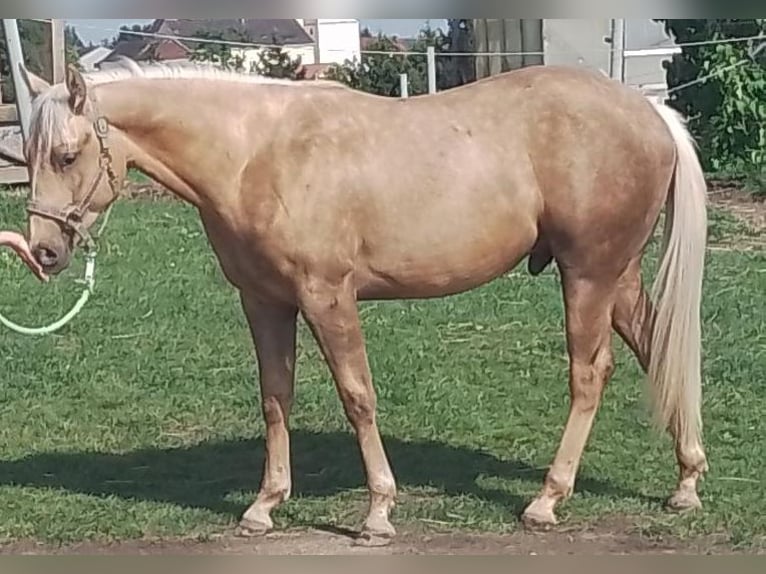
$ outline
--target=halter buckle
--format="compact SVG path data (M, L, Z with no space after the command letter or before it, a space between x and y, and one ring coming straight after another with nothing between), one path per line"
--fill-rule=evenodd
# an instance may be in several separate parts
M108 122L105 117L99 116L94 123L94 129L96 133L100 138L104 138L108 136L109 126Z

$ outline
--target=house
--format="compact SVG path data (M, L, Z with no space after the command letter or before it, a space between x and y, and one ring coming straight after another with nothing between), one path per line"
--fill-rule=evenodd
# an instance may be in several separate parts
M360 59L361 53L361 44L359 20L355 19L295 19L305 29L315 43L315 58L312 64L341 64L348 60Z
M465 29L466 38L461 42L475 52L525 52L527 55L481 56L476 58L475 75L479 78L534 63L583 66L611 75L613 63L612 56L613 19L473 19ZM650 19L625 19L625 44L623 73L625 83L641 90L649 95L661 97L667 88L663 63L680 50L665 32L663 24Z
M218 19L202 20L180 19L163 19L154 21L153 32L157 34L180 37L179 42L193 50L199 44L188 39L206 35L214 38L235 42L269 45L279 45L293 59L300 58L303 64L315 64L315 41L295 19ZM243 58L245 69L250 69L257 61L262 48L254 47L241 47L231 45L232 56L239 56Z
M79 64L83 71L90 72L97 70L102 62L108 58L112 54L113 50L110 48L103 46L91 46L79 52Z
M192 50L187 46L175 40L167 39L156 39L141 37L143 38L131 38L118 42L110 54L101 64L101 68L107 68L120 57L126 57L136 61L147 61L180 62L188 61Z
M230 42L231 55L243 57L245 69L252 69L264 47L237 44L260 44L264 46L278 45L293 59L300 58L308 77L319 77L328 65L360 57L359 20L347 19L159 19L153 23L145 36L132 36L128 33L124 34L110 54L99 62L99 67L106 67L119 56L126 56L137 61L188 61L194 51L202 42L194 39L211 38Z

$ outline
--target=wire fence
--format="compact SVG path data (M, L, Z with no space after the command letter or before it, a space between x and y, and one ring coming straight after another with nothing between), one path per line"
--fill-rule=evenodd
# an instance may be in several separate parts
M730 65L688 82L665 90L665 94L669 95L706 82L753 61L766 47L766 36L762 31L760 34L734 38L722 38L693 42L675 43L669 46L656 46L638 50L627 50L623 48L609 47L574 50L514 51L440 52L431 47L427 51L413 50L372 50L324 49L328 53L346 53L350 51L361 55L379 55L393 57L423 57L427 59L429 83L429 92L436 91L433 79L435 71L431 69L437 58L471 57L476 58L502 58L532 56L577 56L619 53L624 60L657 55L657 51L679 50L690 47L749 43L748 56ZM157 32L79 24L79 28L95 30L126 36L199 44L216 45L255 50L274 48L297 47L283 44L273 44L212 38L161 33ZM632 76L633 81L655 77L657 73L646 72ZM407 76L403 74L401 80L401 95L407 98L409 90L405 89L407 84ZM52 19L32 18L31 21L50 24Z
M198 36L188 36L136 30L80 24L79 28L108 32L113 34L201 44L207 44L256 49L285 48L285 44L274 44L246 41L240 41ZM547 50L545 51L502 51L480 52L455 52L449 51L436 53L437 57L502 57L525 56L570 55L573 51L559 50ZM672 48L697 47L711 45L766 41L766 35L762 34L735 38L725 38L694 42L675 43L671 46L649 46L647 50ZM428 51L402 50L368 50L362 49L357 52L366 55L413 56L428 56ZM578 50L580 54L596 54L623 53L632 51L624 48L617 48L606 46L602 48L594 48ZM331 53L343 53L349 51L344 49L326 49ZM37 22L50 23L52 19L29 19Z
M743 65L756 57L766 46L766 36L761 34L735 38L724 38L693 42L675 43L669 46L654 46L639 50L631 50L608 46L573 51L555 50L533 51L482 51L470 52L448 51L439 52L431 48L426 51L416 50L377 50L361 49L352 51L361 55L376 55L394 57L423 57L427 59L429 68L437 58L458 58L462 57L481 58L502 58L532 56L586 56L620 54L623 59L657 56L657 51L679 51L684 48L746 43L750 44L749 57L687 83L667 89L665 93L668 95L705 82ZM109 32L117 35L199 44L218 45L244 49L259 50L273 48L285 48L285 44L273 44L205 37L170 34L148 31L88 25L78 25L82 28ZM657 74L650 72L632 76L633 81L652 78ZM407 82L404 76L401 86L402 97L406 97L409 91L404 88ZM332 49L323 50L327 53L348 53L350 50ZM31 19L39 22L50 23L52 19ZM435 91L432 81L430 83L430 91ZM429 77L433 77L433 72L429 69Z

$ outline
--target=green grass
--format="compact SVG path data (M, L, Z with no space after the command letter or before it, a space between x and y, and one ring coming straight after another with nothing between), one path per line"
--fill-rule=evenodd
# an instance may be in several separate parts
M66 541L154 536L207 536L230 528L256 493L261 471L263 430L250 339L234 291L223 279L193 210L174 202L122 202L113 214L98 263L96 295L70 326L52 338L29 338L0 330L3 372L0 387L0 538ZM537 491L560 438L568 406L567 366L558 280L553 271L532 279L522 269L468 294L426 302L367 303L361 306L373 373L379 396L379 422L403 496L393 518L398 525L500 531L517 529L519 512ZM674 486L676 468L670 440L651 431L645 409L639 367L618 343L617 372L607 390L583 463L574 497L559 509L569 526L626 515L639 532L689 537L722 533L732 545L762 544L766 526L766 322L766 253L710 252L705 289L704 348L706 444L712 469L701 489L705 512L679 517L664 513L661 502ZM358 525L366 502L359 456L325 366L302 325L296 403L292 420L295 497L274 514L279 526ZM46 286L38 285L11 256L0 255L0 311L19 321L34 324L52 321L74 302L79 288L72 280L83 264ZM2 200L0 223L22 222L22 204L16 200Z
M138 170L132 168L128 170L127 177L129 181L133 183L144 184L149 184L153 181L147 176Z

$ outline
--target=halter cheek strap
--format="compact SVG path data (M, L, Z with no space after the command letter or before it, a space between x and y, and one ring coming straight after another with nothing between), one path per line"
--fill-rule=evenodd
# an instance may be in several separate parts
M119 193L119 182L113 168L113 160L107 139L109 128L106 118L99 116L93 124L100 150L99 157L99 170L87 192L80 201L70 203L62 209L51 208L34 199L28 202L26 209L28 213L36 215L56 221L64 227L80 237L85 248L89 250L95 248L95 242L83 222L84 217L92 203L94 197L104 178L108 177L110 187L115 196Z

